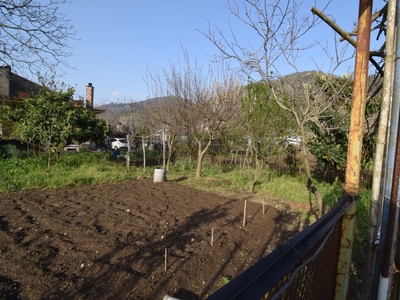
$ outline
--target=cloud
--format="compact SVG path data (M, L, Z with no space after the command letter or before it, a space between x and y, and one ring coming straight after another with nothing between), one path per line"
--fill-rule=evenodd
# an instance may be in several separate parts
M114 97L118 97L122 95L123 95L123 93L119 91L114 91L110 94Z

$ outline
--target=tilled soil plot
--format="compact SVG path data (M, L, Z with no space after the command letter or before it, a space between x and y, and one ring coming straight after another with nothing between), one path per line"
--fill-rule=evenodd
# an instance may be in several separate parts
M154 183L150 178L120 183L78 187L45 191L38 190L0 195L0 285L1 299L161 299L167 294L182 299L204 299L219 288L227 280L236 276L297 232L300 224L296 216L265 206L265 215L261 204L247 201L246 223L243 228L244 199L233 199L198 190L173 182ZM213 246L210 240L213 231Z

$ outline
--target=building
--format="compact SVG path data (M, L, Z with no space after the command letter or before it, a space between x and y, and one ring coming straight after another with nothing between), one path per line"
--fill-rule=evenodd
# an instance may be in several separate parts
M36 93L40 90L41 86L29 80L11 72L11 66L2 66L0 69L0 105L17 105L19 100L26 98L29 98L32 94ZM6 124L2 118L0 120L0 137L7 136L11 135L11 128Z
M43 85L38 84L27 79L12 72L10 66L2 66L0 69L0 113L2 105L12 106L10 107L17 106L22 99L26 99L39 92ZM82 107L90 110L100 115L104 110L96 109L94 107L94 88L91 82L86 87L86 101L82 99L76 100L70 99L75 102L75 107ZM2 118L2 114L0 114L0 138L5 137L10 137L11 133L11 126Z

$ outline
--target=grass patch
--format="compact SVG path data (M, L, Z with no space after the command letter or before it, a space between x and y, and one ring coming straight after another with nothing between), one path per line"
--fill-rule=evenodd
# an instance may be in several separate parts
M0 169L2 170L0 186L0 193L3 193L18 190L25 190L35 188L46 189L66 187L84 184L96 184L121 181L129 179L133 179L140 175L143 175L143 169L130 166L129 172L126 168L125 162L114 160L108 153L100 152L86 152L72 153L63 153L59 162L52 161L50 172L47 172L47 158L45 154L41 153L39 157L35 158L15 159L16 158L0 159Z
M62 153L60 161L56 162L53 158L49 174L46 172L47 166L47 156L43 153L37 158L26 157L14 149L7 149L2 152L7 154L0 159L0 169L2 170L0 186L0 193L18 190L24 190L32 188L56 188L87 184L98 184L108 182L114 182L144 177L153 176L154 166L148 166L145 173L142 167L131 166L127 171L125 160L115 160L111 152L89 152L85 151ZM229 171L225 170L218 164L212 164L207 160L203 165L202 178L195 178L196 171L194 162L189 160L180 160L175 163L167 173L168 180L178 182L202 190L233 197L246 197L251 178L254 174L254 170L230 166ZM307 203L314 201L314 197L306 187L306 179L304 175L281 174L267 167L264 170L255 187L253 198L272 198L285 203ZM333 188L331 184L323 181L315 181L315 184L321 193L327 206L333 206L342 192L342 187ZM135 153L130 160L140 159L140 153ZM153 161L159 159L151 152Z

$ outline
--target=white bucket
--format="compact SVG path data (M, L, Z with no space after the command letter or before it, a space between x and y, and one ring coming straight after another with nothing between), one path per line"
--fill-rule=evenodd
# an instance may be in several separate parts
M165 295L163 299L164 300L180 300L180 299L172 297L168 295Z
M154 182L161 182L166 181L166 172L165 168L156 168L154 171Z
M164 300L180 300L177 298L175 298L168 295L165 295L163 299Z

